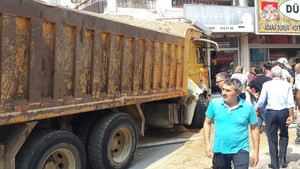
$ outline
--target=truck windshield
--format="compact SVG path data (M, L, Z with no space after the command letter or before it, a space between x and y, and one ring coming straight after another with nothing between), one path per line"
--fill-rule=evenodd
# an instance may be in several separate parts
M197 60L198 64L203 64L204 62L202 55L201 50L200 48L196 48L196 50Z

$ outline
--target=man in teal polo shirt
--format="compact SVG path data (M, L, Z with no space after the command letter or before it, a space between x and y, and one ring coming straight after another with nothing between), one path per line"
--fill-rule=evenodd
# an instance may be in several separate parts
M206 154L209 158L213 158L213 169L231 169L231 163L232 161L235 169L248 169L249 165L249 152L250 148L249 143L249 136L248 129L250 123L251 127L251 133L253 141L254 151L251 160L251 167L256 166L259 160L259 141L260 137L259 133L258 122L255 110L251 103L244 100L239 97L242 89L242 83L237 79L232 78L226 80L222 89L223 98L218 98L211 101L207 110L203 130L204 130L204 134L206 150L205 149ZM210 143L210 138L211 124L214 123L215 128L213 149Z

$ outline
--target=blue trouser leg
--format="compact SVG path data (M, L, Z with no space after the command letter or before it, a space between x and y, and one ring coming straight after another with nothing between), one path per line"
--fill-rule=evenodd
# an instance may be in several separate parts
M271 161L271 163L275 168L279 168L278 148L278 133L277 135L278 127L278 120L277 111L271 110L267 110L266 117L266 127L268 139L269 149Z
M233 159L234 169L248 169L249 167L249 152L248 152L244 150L240 150L239 152L233 155Z
M258 118L258 126L260 130L263 122L262 118Z
M261 127L263 123L264 120L266 124L265 117L266 111L266 107L265 106L261 108L260 107L261 116L258 120L258 126L260 130L261 128Z
M282 110L267 110L265 118L266 118L266 126L268 139L270 155L271 159L271 163L275 168L279 168L278 146L278 127L280 127L280 149L279 147L280 151L279 157L285 159L286 157L286 151L288 143L288 131L285 123L288 116L288 111L289 110L286 109Z
M283 112L279 114L280 122L280 132L279 137L280 135L279 142L279 158L282 159L286 160L286 155L289 138L288 133L288 126L286 125L286 121L289 115L288 109L286 112Z
M249 167L249 152L248 152L244 150L239 150L237 153L233 154L229 154L215 153L213 157L213 169L232 169L231 164L232 161L235 169L248 169Z
M260 130L261 128L261 127L264 120L266 124L265 116L266 112L266 107L265 106L260 109L261 113L261 115L260 119L261 123L259 127Z

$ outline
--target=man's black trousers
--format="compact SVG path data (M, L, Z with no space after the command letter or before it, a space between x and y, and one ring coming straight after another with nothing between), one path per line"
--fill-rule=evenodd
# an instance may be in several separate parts
M268 141L269 145L269 149L271 160L271 164L272 164L274 168L279 168L279 158L282 159L286 160L286 155L289 137L288 136L288 126L286 126L286 121L289 115L289 113L288 109L278 110L274 110L268 109L266 113L266 117L265 118ZM278 153L278 129L280 129L280 132L279 137L280 135L279 144L279 156Z

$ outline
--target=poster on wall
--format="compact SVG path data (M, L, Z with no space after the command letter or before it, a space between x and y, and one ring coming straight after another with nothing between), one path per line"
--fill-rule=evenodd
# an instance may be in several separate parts
M285 34L285 35L289 34L293 35L294 34L300 34L300 5L299 0L256 0L255 3L256 11L255 9L256 21L256 34Z

